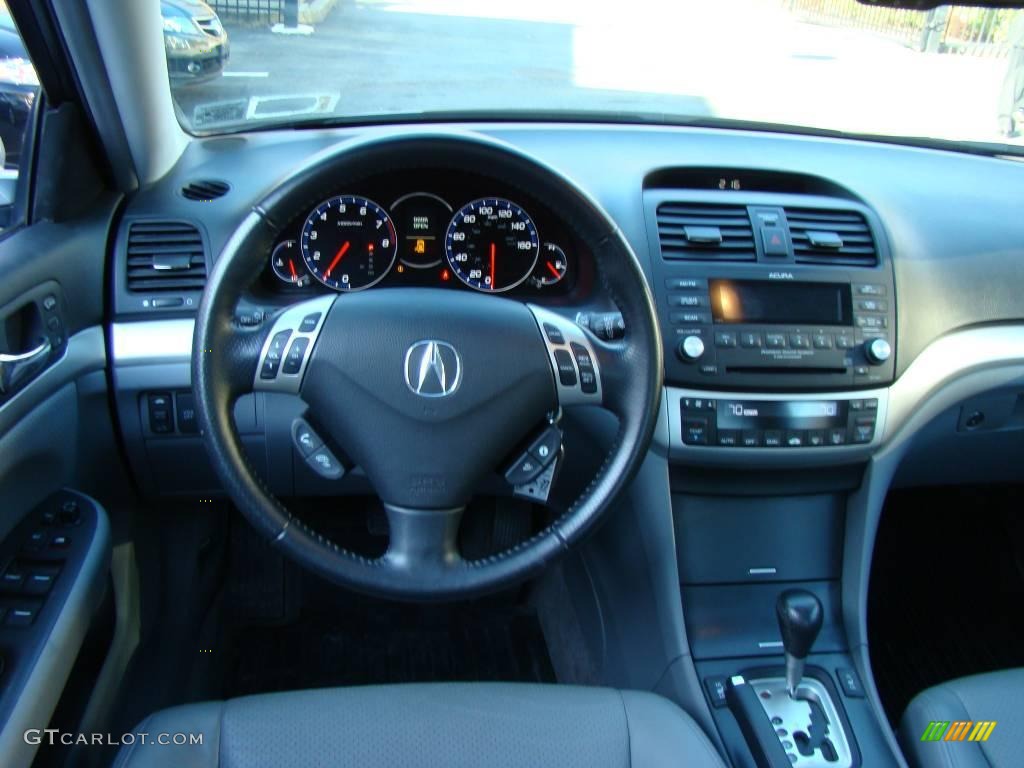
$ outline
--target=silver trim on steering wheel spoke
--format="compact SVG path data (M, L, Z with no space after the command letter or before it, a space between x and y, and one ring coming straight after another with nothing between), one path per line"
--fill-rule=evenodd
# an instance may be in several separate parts
M254 391L268 391L298 394L312 352L327 315L337 296L327 295L308 300L290 307L275 319L261 351L253 385Z
M602 401L602 386L597 360L592 343L584 331L573 321L554 312L532 304L526 304L534 316L547 349L557 390L560 406L577 405L600 405Z

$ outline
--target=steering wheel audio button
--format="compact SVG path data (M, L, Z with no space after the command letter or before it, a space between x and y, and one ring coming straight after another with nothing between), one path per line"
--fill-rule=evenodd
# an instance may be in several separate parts
M340 479L345 473L343 468L340 463L327 447L321 447L306 459L307 464L319 475L326 479Z
M323 441L308 424L302 419L296 419L293 423L292 430L293 440L297 449L304 458L307 458L323 445Z

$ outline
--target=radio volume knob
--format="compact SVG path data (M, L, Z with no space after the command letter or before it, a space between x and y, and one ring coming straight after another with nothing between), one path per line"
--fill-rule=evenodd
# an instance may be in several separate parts
M703 341L699 336L691 335L683 339L679 346L679 353L682 358L687 361L694 361L700 358L705 352L705 345Z
M865 344L864 351L869 362L875 365L880 365L888 361L891 356L892 352L889 342L884 339L876 338Z

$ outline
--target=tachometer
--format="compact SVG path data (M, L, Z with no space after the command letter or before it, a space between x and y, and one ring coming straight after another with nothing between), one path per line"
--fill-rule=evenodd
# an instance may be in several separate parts
M447 261L458 278L471 287L481 291L500 292L513 288L525 281L532 273L539 254L539 238L533 221L521 207L507 200L498 198L485 198L467 204L454 215L448 227L445 240Z
M303 258L311 274L324 285L339 291L353 291L370 287L384 278L394 263L397 252L397 237L393 222L381 206L363 197L347 195L332 198L323 202L307 217L301 232L300 242Z

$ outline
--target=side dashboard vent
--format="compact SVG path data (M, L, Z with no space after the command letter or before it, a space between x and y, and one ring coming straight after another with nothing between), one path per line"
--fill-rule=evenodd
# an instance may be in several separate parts
M786 208L785 213L789 226L796 262L806 264L852 266L875 266L878 260L876 246L868 223L862 215L855 211L846 211Z
M200 232L194 225L183 222L150 222L132 222L129 231L127 249L127 289L132 292L186 291L191 290L200 291L205 287L207 273L204 244Z
M708 261L754 261L756 257L753 228L746 207L738 206L675 202L664 202L657 207L656 216L662 254L665 259L678 259Z
M217 180L195 180L182 187L180 191L183 197L190 200L203 202L207 202L224 196L230 189L230 185L225 182Z

